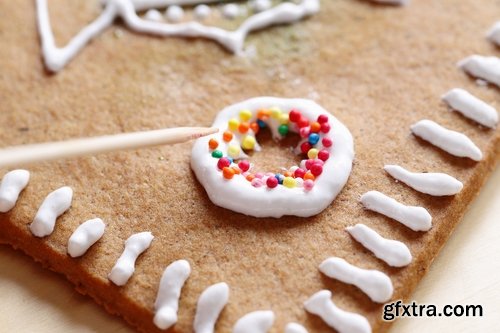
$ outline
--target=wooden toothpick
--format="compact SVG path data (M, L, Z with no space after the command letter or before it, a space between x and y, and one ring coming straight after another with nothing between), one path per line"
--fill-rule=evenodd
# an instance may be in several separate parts
M110 152L121 150L135 149L139 148L180 143L195 139L218 132L218 128L192 127L181 127L179 128L172 128L104 136L88 138L84 138L58 142L24 145L6 148L0 151L0 167L10 167L28 163L53 160L57 159Z

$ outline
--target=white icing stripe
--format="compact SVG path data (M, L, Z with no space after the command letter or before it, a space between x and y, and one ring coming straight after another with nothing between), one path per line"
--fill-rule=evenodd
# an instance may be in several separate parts
M370 333L372 332L370 324L365 317L356 313L348 312L338 308L331 299L332 293L328 290L322 290L311 296L304 304L305 310L318 316L327 324L332 328L338 331L338 333Z
M463 188L463 184L455 178L443 173L414 173L396 165L385 165L384 170L394 178L404 183L419 192L436 196L443 196L454 195L460 192Z
M408 5L410 2L410 0L371 0L372 2L384 4L393 5Z
M436 123L430 120L421 120L410 127L413 134L417 136L452 155L459 157L467 157L473 160L478 161L482 160L483 156L481 150L465 135L461 133L447 129Z
M269 331L273 324L275 319L274 313L271 311L256 311L247 314L240 318L236 323L233 328L233 333L265 333Z
M163 330L167 329L177 322L177 314L181 290L184 284L191 272L191 268L189 264L186 260L177 260L169 265L164 271L161 280L154 308L155 308L154 324L159 328Z
M376 191L370 191L362 195L361 201L365 208L377 212L393 219L401 223L414 231L426 231L430 229L432 225L432 217L424 207L408 206L402 204L380 192Z
M411 263L412 259L412 256L407 246L403 243L399 241L384 238L375 231L363 224L356 224L355 226L346 228L350 235L370 251L373 252L376 257L382 260L392 267L403 267Z
M302 325L295 323L290 323L286 325L284 333L308 333L308 332Z
M473 55L464 59L458 63L459 67L472 76L485 80L494 84L500 87L500 58L493 56L488 56Z
M132 3L136 11L141 11L152 8L162 8L173 5L182 5L180 6L188 5L207 4L211 3L222 2L222 0L131 0ZM104 4L105 3L110 0L103 0Z
M119 286L124 286L133 274L135 270L135 262L140 254L141 254L147 249L148 249L154 237L150 232L143 232L134 234L127 239L125 243L125 249L113 267L108 277L112 282Z
M500 46L500 21L497 21L489 31L487 34L487 38L491 41L499 46Z
M48 236L53 232L57 218L70 208L72 200L73 192L70 187L64 186L52 192L45 198L37 212L33 222L30 224L30 229L34 236L41 237Z
M495 108L469 93L465 90L458 88L454 88L441 97L452 109L458 111L466 117L475 121L480 124L490 128L495 128L498 122L498 114Z
M369 270L360 268L349 263L343 259L335 257L332 257L327 259L320 264L319 269L321 272L329 277L345 283L354 285L364 292L372 301L379 303L385 303L391 299L393 292L393 286L389 277L385 274L377 270Z
M223 282L222 283L214 284L203 291L198 300L195 318L194 321L194 329L195 333L214 333L216 322L221 312L227 303L229 298L229 286Z
M135 13L136 9L146 9L157 6L166 2L148 0L141 1L123 0L105 0L105 9L99 17L82 30L63 48L56 48L48 13L46 0L37 0L37 18L42 47L42 53L47 68L54 72L61 70L89 41L101 33L112 24L116 18L121 17L129 28L138 32L166 37L174 36L211 39L217 42L230 51L236 53L242 53L244 41L250 32L278 24L288 24L298 21L319 11L319 0L303 0L298 4L284 3L263 12L254 15L245 20L236 31L228 31L220 28L206 26L196 22L173 24L149 21L141 18ZM189 2L182 3L198 3L197 1Z
M10 211L15 205L18 199L20 194L28 184L30 177L30 173L26 170L19 169L11 171L4 175L0 184L0 212L3 213Z
M68 244L68 254L72 257L77 257L81 256L94 244L103 236L105 228L104 222L99 218L88 220L79 226L72 234L69 239Z

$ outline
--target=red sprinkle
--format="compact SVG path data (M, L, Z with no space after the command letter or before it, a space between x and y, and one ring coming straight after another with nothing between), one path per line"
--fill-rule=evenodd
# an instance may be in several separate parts
M322 171L323 171L323 167L319 164L313 164L310 170L310 171L313 175L317 177L317 176L321 175Z
M307 153L312 147L310 143L306 141L307 142L303 142L300 147L302 153L307 154Z
M290 121L295 123L299 121L302 117L300 111L294 109L289 112L289 119Z
M305 165L307 170L310 170L313 165L315 164L315 160L311 159L307 159L309 160L306 160Z
M306 171L300 168L299 168L295 170L294 174L295 178L303 178L306 172Z
M326 137L322 139L322 144L323 146L329 148L327 147L331 147L333 143L331 139Z
M298 127L300 128L307 127L309 124L309 120L306 118L302 116L301 117L297 122Z
M328 121L328 116L324 114L323 114L319 116L318 116L317 120L320 124L327 123Z
M226 167L229 167L231 163L229 159L227 157L223 157L218 160L217 167L222 170L223 169Z
M323 161L327 161L329 157L329 152L325 150L320 150L318 154L318 159L322 160Z
M244 172L248 171L250 167L250 163L246 160L243 160L238 163L238 165L239 169L243 172Z
M268 179L267 177L266 185L270 188L275 188L278 184L278 179L275 177L269 177Z
M322 122L321 127L320 129L322 133L327 133L329 132L331 128L329 124L330 123L323 123Z

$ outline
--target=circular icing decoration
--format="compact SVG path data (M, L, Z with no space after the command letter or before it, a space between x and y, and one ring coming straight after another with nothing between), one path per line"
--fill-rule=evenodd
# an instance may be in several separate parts
M292 215L307 217L320 213L332 202L345 185L351 171L354 155L353 140L350 131L338 120L315 102L303 99L287 99L271 97L260 97L247 100L223 109L216 117L213 126L219 128L219 133L198 139L194 144L190 165L214 204L244 214L257 217L280 217L284 215ZM246 152L261 149L256 139L257 131L266 127L270 129L274 139L281 139L290 132L298 133L301 138L294 151L303 158L300 164L279 174L267 173L263 170L254 170Z

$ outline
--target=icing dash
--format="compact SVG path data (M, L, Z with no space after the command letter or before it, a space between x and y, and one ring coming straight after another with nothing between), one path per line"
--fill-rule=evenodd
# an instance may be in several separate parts
M286 325L284 333L308 333L308 332L302 325L295 323L290 323Z
M352 237L363 245L364 247L373 252L376 257L382 260L392 267L404 267L411 263L412 259L411 252L405 244L399 241L384 238L375 231L363 224L357 224L354 226L345 228Z
M73 192L70 187L64 186L50 193L43 201L33 221L30 226L30 229L33 234L38 237L44 237L49 235L53 232L57 218L70 208L72 200Z
M274 322L275 318L273 311L255 311L245 315L239 319L236 323L233 328L233 333L265 333L269 331L272 326Z
M494 84L500 87L500 58L493 56L487 56L473 55L464 59L458 63L459 67L472 76L485 80Z
M221 312L227 303L229 296L229 286L223 282L222 283L214 284L203 291L198 300L195 318L194 321L194 329L195 333L214 333L216 322Z
M492 42L500 46L500 20L493 25L493 27L488 31L487 36L487 38Z
M372 301L379 303L384 303L390 300L393 294L393 286L391 280L386 274L376 270L369 270L360 268L349 263L343 259L336 257L332 257L325 260L320 264L319 269L321 272L329 277L345 283L354 285L364 292Z
M72 257L78 257L84 255L88 249L100 239L104 233L105 227L104 222L100 218L96 218L87 221L77 227L77 228L70 237L68 243L68 248L67 253Z
M4 175L0 184L0 212L5 213L11 210L15 205L17 201L20 194L28 184L30 177L30 173L26 170L22 170L20 169L11 171Z
M466 117L473 120L482 125L491 128L495 128L498 122L498 114L495 108L479 99L463 89L456 88L447 92L442 98L452 109L458 111Z
M341 333L372 333L371 327L367 319L363 316L356 313L345 311L337 307L331 299L332 293L328 290L321 290L310 297L304 304L305 309L310 313L314 314L320 317L327 325Z

